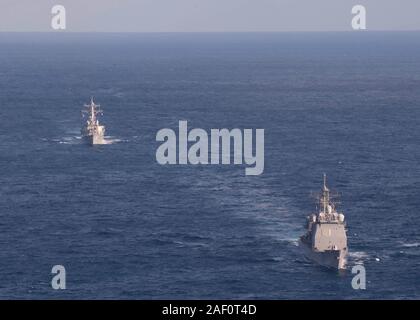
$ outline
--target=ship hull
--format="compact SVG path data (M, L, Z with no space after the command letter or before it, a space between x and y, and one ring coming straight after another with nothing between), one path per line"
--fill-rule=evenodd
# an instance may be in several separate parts
M329 268L338 269L338 270L346 268L346 263L347 249L338 250L318 251L314 251L310 245L300 239L299 242L299 247L301 247L305 256L310 260L322 266Z
M88 144L93 145L97 145L104 144L104 136L102 135L97 135L93 134L95 135L87 135L83 136L84 139Z

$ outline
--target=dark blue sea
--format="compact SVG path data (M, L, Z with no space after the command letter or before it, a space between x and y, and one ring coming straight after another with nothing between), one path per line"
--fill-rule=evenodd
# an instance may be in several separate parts
M345 33L134 34L74 34L68 33L0 34L0 299L294 299L420 299L420 33L349 32ZM163 128L178 129L178 120L187 120L189 128L242 128L265 128L265 170L261 176L245 176L245 165L159 165L156 161L156 132ZM296 242L305 231L305 218L316 209L310 193L320 189L324 171L328 176L329 187L340 194L339 209L345 213L348 226L349 255L348 270L343 274L323 268L305 260ZM80 138L80 110L92 97L102 106L109 144L93 147L85 145ZM66 267L66 290L53 290L51 269L55 264ZM353 290L351 267L360 264L366 268L366 290Z

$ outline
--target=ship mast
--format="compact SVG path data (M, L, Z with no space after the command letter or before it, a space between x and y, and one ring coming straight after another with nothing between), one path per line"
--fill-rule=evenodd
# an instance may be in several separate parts
M83 111L86 113L89 113L89 120L90 124L95 125L97 121L97 117L95 117L99 114L102 114L102 111L99 104L95 104L94 101L93 97L91 97L91 101L90 104L85 104L84 106L90 110Z
M322 208L323 208L323 213L328 213L327 208L330 202L329 190L326 185L326 175L324 172L323 179L323 186L322 195L320 203Z
M93 96L91 99L90 109L91 107L90 114L91 122L94 123L96 122L95 106L93 99Z

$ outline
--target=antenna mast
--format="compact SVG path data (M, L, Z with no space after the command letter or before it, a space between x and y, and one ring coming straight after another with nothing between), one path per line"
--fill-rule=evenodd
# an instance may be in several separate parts
M330 199L329 198L329 188L328 190L326 183L327 185L326 175L324 172L323 179L323 192L321 200L321 204L324 213L327 213L327 207L329 204Z
M93 97L91 97L91 99L90 104L85 104L84 106L90 110L85 110L84 113L88 113L89 115L89 121L91 125L96 124L97 120L97 115L100 114L101 116L102 112L102 111L99 104L95 104L94 101Z

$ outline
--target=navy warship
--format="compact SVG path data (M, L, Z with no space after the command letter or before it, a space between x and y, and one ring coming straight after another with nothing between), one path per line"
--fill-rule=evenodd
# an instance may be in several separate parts
M86 122L82 128L81 132L83 137L88 143L92 145L103 144L104 142L105 127L99 124L98 116L103 114L101 108L100 110L100 105L95 104L92 97L90 104L85 104L84 106L86 109L82 111L82 115L84 118L87 114L87 118Z
M324 173L324 183L321 194L318 197L319 207L318 212L307 217L307 221L306 225L307 231L299 240L299 245L303 250L306 257L322 266L338 269L345 269L347 252L348 250L347 245L346 226L343 213L338 213L330 196L330 192L326 184L326 176Z

